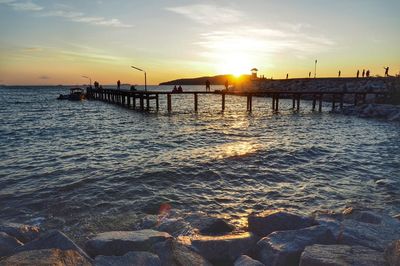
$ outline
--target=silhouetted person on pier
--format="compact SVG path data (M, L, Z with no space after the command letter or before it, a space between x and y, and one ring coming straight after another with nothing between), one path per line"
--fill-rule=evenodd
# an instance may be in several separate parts
M289 76L289 75L287 72L286 77L287 80Z
M177 86L175 85L172 91L173 93L178 92Z
M360 71L358 69L357 72L356 77L359 78Z
M367 70L366 73L366 77L369 78L370 74L370 70Z
M229 81L227 80L226 79L224 86L225 84L225 89L228 90L229 85Z
M210 89L210 81L208 80L206 80L206 91L210 91L211 87Z
M96 80L94 83L95 90L96 89L98 89L99 88L99 84Z
M310 71L308 76L309 76L310 79L311 77L311 73Z
M389 67L384 67L385 71L385 77L388 77L389 75Z
M339 69L338 74L339 79L341 76L341 71Z
M117 88L119 91L120 87L121 84L119 79L117 82Z
M364 79L365 75L365 69L363 69L362 76Z
M177 90L177 92L183 92L183 89L180 84Z

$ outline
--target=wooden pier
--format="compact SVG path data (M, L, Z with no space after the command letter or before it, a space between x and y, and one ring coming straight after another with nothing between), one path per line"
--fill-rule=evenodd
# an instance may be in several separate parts
M318 103L318 111L322 113L322 105L323 101L331 102L333 111L337 108L342 109L344 105L346 96L354 97L352 104L357 105L366 102L367 95L374 95L376 100L378 96L385 97L387 92L378 92L374 91L366 92L349 92L345 91L341 92L302 91L263 91L241 92L217 91L212 92L200 91L169 92L163 91L133 91L110 89L87 89L87 96L89 99L98 100L142 111L149 111L153 105L158 112L160 108L159 101L160 97L167 97L167 111L172 113L172 100L174 95L193 95L194 109L195 112L199 111L198 100L199 95L221 95L221 110L224 111L226 103L225 99L227 94L247 98L247 111L250 112L253 110L253 97L267 97L272 99L272 109L275 113L279 111L279 103L280 99L292 99L292 109L296 111L300 111L300 106L301 100L305 100L312 101L312 111L315 111Z

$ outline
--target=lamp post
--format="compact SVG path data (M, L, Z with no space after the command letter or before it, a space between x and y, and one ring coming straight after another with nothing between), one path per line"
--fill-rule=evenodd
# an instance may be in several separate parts
M91 88L91 83L92 83L91 78L87 76L83 76L81 77L89 79L90 83L90 84L89 84Z
M315 60L315 67L314 78L316 78L317 62L317 60Z
M145 82L145 91L147 91L147 82L146 71L145 71L142 69L138 68L134 66L130 66L133 68L139 71L144 72Z

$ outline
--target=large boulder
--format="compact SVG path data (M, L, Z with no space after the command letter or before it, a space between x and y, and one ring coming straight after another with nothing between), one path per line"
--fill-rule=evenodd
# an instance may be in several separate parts
M261 213L257 214L250 214L248 217L248 227L250 231L262 237L266 236L275 231L294 230L309 227L315 225L314 219L309 217L305 217L290 213L278 210L272 210L270 211L265 211Z
M300 262L300 266L340 266L344 265L359 266L373 266L386 265L385 261L383 257L383 253L365 247L359 246L335 245L313 245L305 248L305 249L301 256Z
M39 238L25 244L25 245L17 247L14 251L17 253L18 252L34 250L49 249L71 250L75 250L82 256L91 261L91 259L85 252L63 233L57 230L51 230L46 233L42 234Z
M134 251L136 252L131 251L122 256L103 256L101 255L96 257L94 265L97 266L133 266L131 265L138 266L161 266L161 263L159 257L153 253L141 251Z
M230 224L225 220L221 218L213 217L206 215L202 213L194 213L189 215L184 219L188 222L189 222L192 227L197 229L202 235L219 235L231 232L234 230L234 226Z
M197 236L191 239L190 240L191 247L197 252L201 255L208 260L212 262L233 262L240 256L248 253L254 250L258 239L259 238L251 233L246 232L241 234L220 236Z
M89 260L88 260L76 251L74 250L47 249L46 249L39 250L33 250L25 251L15 254L0 261L0 266L17 266L46 265L69 266L90 266L92 265Z
M400 266L400 240L397 240L393 242L386 248L385 253L385 257L390 266Z
M306 246L317 244L334 244L335 240L334 236L328 228L324 226L314 226L312 227L297 230L281 231L275 232L260 240L257 244L259 252L260 261L267 265L281 266L298 265L301 254Z
M172 239L169 239L164 242L157 243L153 247L154 252L158 255L161 260L163 266L177 266L186 265L207 266L211 266L211 263L207 261L207 260L197 253L193 251L186 246Z
M172 218L170 219L166 219L164 220L158 225L154 228L158 231L166 232L170 234L175 237L183 235L184 236L188 235L192 235L194 232L194 230L190 224L182 218Z
M351 245L361 245L379 251L383 251L391 242L400 238L400 221L390 216L382 214L379 215L371 212L361 211L355 211L346 215L344 220L341 223L341 233L338 239L338 244Z
M234 266L265 266L264 264L258 261L253 259L250 257L246 255L242 255L234 262Z
M13 254L14 249L19 246L24 245L20 241L13 237L3 232L0 232L0 257L8 256L12 254Z
M0 232L4 232L13 237L24 243L31 241L38 237L39 237L40 232L40 228L39 227L21 224L15 223L5 223L7 224L0 225Z
M94 257L99 255L114 256L120 256L130 251L149 251L155 243L164 241L172 237L168 233L162 232L157 231L149 229L143 229L145 230L133 231L114 231L97 234L95 237L87 241L85 245L85 248L89 255Z

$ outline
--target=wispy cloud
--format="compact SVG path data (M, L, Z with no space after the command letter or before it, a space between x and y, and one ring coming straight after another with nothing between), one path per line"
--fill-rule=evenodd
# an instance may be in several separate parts
M130 28L134 26L123 22L116 18L107 18L99 16L90 16L82 12L70 10L69 6L63 5L56 5L61 9L53 10L48 10L45 8L30 1L4 0L0 0L0 4L3 4L12 8L18 11L33 12L37 12L40 16L47 17L59 17L64 18L70 21L81 23L85 23L93 25L113 27L120 28Z
M15 10L20 11L40 11L44 9L43 7L34 3L30 1L20 2L22 1L10 0L0 0L0 4L4 4L11 7Z
M207 25L220 24L225 24L237 22L243 17L243 13L241 11L227 7L222 7L214 5L202 4L196 4L194 5L189 5L174 7L167 7L166 10L182 15L186 17L199 23Z
M45 75L40 76L38 78L42 80L46 80L50 79L50 77Z

